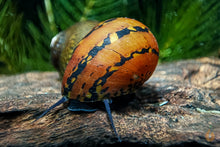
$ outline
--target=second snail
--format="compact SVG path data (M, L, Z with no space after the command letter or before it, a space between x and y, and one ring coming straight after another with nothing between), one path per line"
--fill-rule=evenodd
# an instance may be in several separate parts
M133 93L142 86L145 81L148 80L155 70L159 56L159 50L157 42L154 36L147 26L136 20L128 18L114 18L102 22L97 25L86 35L82 39L75 47L72 43L74 34L70 35L66 41L59 43L64 46L61 50L61 55L66 50L71 56L67 65L63 76L61 92L63 97L55 104L49 108L41 115L37 119L42 117L53 108L69 100L71 105L67 108L71 111L85 111L90 112L98 110L90 107L86 104L98 101L103 101L104 104L109 117L110 122L119 142L122 142L115 128L112 117L110 107L110 101L121 96ZM53 38L51 47L55 45L53 43L57 41ZM65 57L59 56L60 60ZM64 66L60 66L63 68L66 65L64 61Z

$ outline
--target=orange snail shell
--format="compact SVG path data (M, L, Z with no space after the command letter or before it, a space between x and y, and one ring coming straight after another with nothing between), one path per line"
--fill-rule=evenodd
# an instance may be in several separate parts
M71 38L63 44L60 44L66 46L62 52L66 51L69 55L69 51L73 51L71 59L69 61L64 74L62 84L62 93L63 97L56 103L49 108L35 120L35 121L42 117L52 109L70 99L72 99L72 106L67 108L72 111L85 111L90 112L97 111L79 102L86 102L103 101L113 129L117 137L119 142L122 142L114 126L108 99L115 97L132 93L144 83L152 74L156 67L159 56L159 50L157 42L154 36L146 26L140 22L129 18L116 18L114 19L110 19L100 23L95 27L80 41L76 47L71 43ZM65 67L66 59L64 64L61 68ZM64 59L61 55L59 58Z
M156 67L159 56L159 50L157 42L154 36L148 28L140 22L136 20L128 18L116 18L114 19L110 19L100 23L87 34L79 43L75 49L64 73L62 84L62 95L70 99L74 99L83 102L87 102L102 101L103 99L107 99L123 95L132 93L144 83L152 74Z

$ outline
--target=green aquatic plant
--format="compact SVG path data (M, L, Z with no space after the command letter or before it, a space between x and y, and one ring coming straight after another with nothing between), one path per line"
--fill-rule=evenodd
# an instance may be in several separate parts
M217 1L206 1L197 0L193 1L183 1L178 9L176 9L176 2L174 1L170 2L166 8L172 8L172 12L165 8L162 13L164 14L161 21L160 35L157 37L160 42L161 60L166 61L181 59L193 58L201 56L208 55L215 50L219 49L220 41L219 35L220 29L219 24L220 26L219 16L217 15L220 8L220 3Z
M13 73L31 70L45 70L52 69L52 65L48 62L49 56L49 47L48 43L51 39L46 35L50 33L43 33L32 23L34 22L24 20L24 15L18 12L15 4L10 1L1 1L0 4L0 45L1 43L0 50L0 73Z
M52 38L57 32L67 28L76 22L86 20L92 20L92 19L100 21L112 17L122 16L122 13L120 11L122 5L124 5L124 1L122 0L117 1L113 0L101 1L103 0L88 0L84 1L78 0L66 1L68 0L60 1L53 1L53 3L49 0L45 0L42 4L40 0L36 5L37 12L33 8L33 11L26 11L22 10L18 11L19 7L19 3L23 3L22 0L18 1L14 1L10 0L6 1L2 0L0 2L0 27L5 29L1 29L0 34L0 69L0 73L12 73L28 71L33 70L52 70L53 68L50 62L50 50L49 46ZM35 14L33 13L38 13L35 19L30 19L27 15ZM25 5L32 5L32 1L30 4ZM26 14L29 12L30 14Z
M0 27L1 25L0 34L0 66L1 72L8 72L13 70L12 64L15 60L19 64L20 61L16 55L17 53L18 55L18 50L13 50L13 46L14 48L19 42L23 42L24 41L22 37L18 37L20 36L18 35L22 33L20 29L22 24L22 15L14 15L14 8L10 3L1 1L0 6ZM17 31L17 34L11 33L15 31ZM21 50L20 53L23 54L23 50ZM17 23L12 23L15 22ZM15 41L10 41L13 40ZM7 60L10 59L12 60Z
M141 8L142 13L141 18L145 24L149 26L157 38L160 50L160 61L168 61L182 59L193 58L208 55L218 50L220 46L220 27L218 27L220 24L220 2L217 0L210 1L206 0L196 0L192 1L188 0L184 1L173 0L168 2L166 1L154 1L151 0L147 1L143 1Z

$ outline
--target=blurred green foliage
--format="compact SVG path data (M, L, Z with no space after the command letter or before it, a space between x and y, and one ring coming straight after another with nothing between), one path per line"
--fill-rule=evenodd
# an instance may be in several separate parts
M187 0L183 1L177 0L96 0L40 0L30 0L32 1L24 0L0 0L0 73L15 73L33 70L54 70L50 62L50 51L49 47L52 37L58 32L67 28L76 22L86 20L96 20L101 21L115 17L127 17L134 18L142 22L148 26L154 34L158 42L160 50L160 61L167 61L205 56L217 53L220 47L220 4L219 0Z

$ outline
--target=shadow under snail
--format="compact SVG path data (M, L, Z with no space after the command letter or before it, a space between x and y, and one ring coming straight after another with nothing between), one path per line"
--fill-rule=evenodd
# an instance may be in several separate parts
M67 107L71 111L83 111L92 112L97 110L86 105L86 103L90 103L98 101L103 101L112 127L119 141L122 142L115 128L113 121L109 104L111 98L134 93L136 89L140 88L147 79L151 76L155 69L159 58L159 50L157 42L154 36L147 26L136 20L128 18L114 18L102 22L97 25L86 35L83 38L76 46L71 55L71 57L66 67L62 82L62 98L56 103L49 108L42 114L36 120L42 117L53 108L71 99L71 104ZM71 36L64 48L73 48Z

